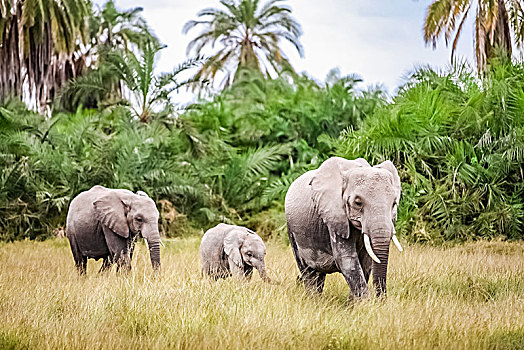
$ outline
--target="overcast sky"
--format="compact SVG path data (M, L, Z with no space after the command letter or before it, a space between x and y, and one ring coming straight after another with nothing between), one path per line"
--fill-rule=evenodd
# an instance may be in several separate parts
M286 52L296 70L300 72L305 71L311 76L322 82L330 69L337 67L345 74L356 73L364 79L362 86L384 84L391 94L402 82L404 76L416 66L429 64L434 67L445 67L450 62L450 52L442 40L436 50L425 46L422 35L423 19L431 0L289 0L284 2L292 8L292 14L302 26L303 34L301 39L305 52L305 57L301 59L291 46L285 46ZM144 8L143 15L156 34L168 47L162 51L157 67L158 71L169 71L186 59L186 44L200 32L196 27L186 35L182 35L182 27L188 20L195 19L198 11L207 7L220 7L219 0L115 0L117 7L123 9L140 6ZM458 48L458 56L467 59L472 63L473 46L472 41L473 23L466 24ZM95 0L94 4L103 4L105 0Z

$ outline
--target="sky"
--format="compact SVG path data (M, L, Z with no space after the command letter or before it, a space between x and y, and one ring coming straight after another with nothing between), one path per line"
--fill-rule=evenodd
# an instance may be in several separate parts
M441 39L435 50L423 42L422 28L427 8L432 1L426 0L288 0L283 3L291 7L293 17L301 24L303 31L301 41L306 55L302 59L291 45L284 45L284 51L297 71L306 73L319 81L324 81L327 74L332 68L339 68L342 74L357 74L364 80L360 87L381 84L391 93L403 82L406 75L416 67L423 65L429 65L436 68L444 68L450 64L450 50ZM186 35L182 34L183 25L189 20L196 19L198 11L207 7L220 7L219 0L115 0L118 9L126 9L139 6L144 8L143 15L154 32L167 47L162 51L156 68L159 72L170 71L187 58L186 51L187 44L201 31L197 26ZM465 24L457 50L457 56L474 64L473 53L473 20ZM94 0L94 4L103 5L104 0Z

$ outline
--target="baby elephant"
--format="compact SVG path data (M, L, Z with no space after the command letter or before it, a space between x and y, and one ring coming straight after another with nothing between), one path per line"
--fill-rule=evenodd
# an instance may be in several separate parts
M225 224L221 223L207 231L204 235L201 242L200 250L203 272L216 280L219 278L225 278L231 276L244 276L250 279L253 269L253 267L257 269L262 279L266 282L270 282L266 273L264 260L266 249L264 242L256 233L244 227Z

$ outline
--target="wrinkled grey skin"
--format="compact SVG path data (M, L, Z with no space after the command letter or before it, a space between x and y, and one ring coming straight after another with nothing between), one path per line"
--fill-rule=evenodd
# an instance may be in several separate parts
M203 236L200 247L200 251L203 273L215 279L228 277L232 275L238 277L243 276L249 279L252 274L253 268L257 269L263 281L270 282L266 272L264 259L266 252L266 248L262 239L254 232L244 227L225 224L221 223L207 231Z
M394 226L397 216L397 208L401 192L399 175L392 162L388 161L372 167L364 159L348 160L336 156L325 161L318 169L307 172L294 181L288 190L285 201L285 208L289 238L301 274L300 278L309 289L322 292L326 274L337 272L341 272L349 285L352 296L359 298L368 296L368 282L371 270L373 273L373 280L378 296L386 294L386 276L390 241L395 232ZM372 248L381 263L374 262L364 247L363 232L370 237Z
M71 201L67 218L66 234L69 240L76 266L80 274L86 274L87 258L104 259L100 272L110 268L113 263L117 263L118 269L122 268L126 271L130 269L132 256L137 235L141 235L148 243L152 265L155 270L160 268L160 237L158 227L159 214L154 201L143 192L139 191L135 194L128 190L116 189L110 189L100 186L95 186L89 190L81 193Z

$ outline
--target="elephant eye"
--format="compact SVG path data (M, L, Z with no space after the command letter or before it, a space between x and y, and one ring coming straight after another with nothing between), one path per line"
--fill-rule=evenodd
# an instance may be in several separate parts
M247 256L251 257L252 255L252 253L251 252L247 252Z
M138 222L142 222L144 220L140 217L137 217L135 220Z
M358 207L362 206L362 202L360 198L356 198L354 201L354 204Z

